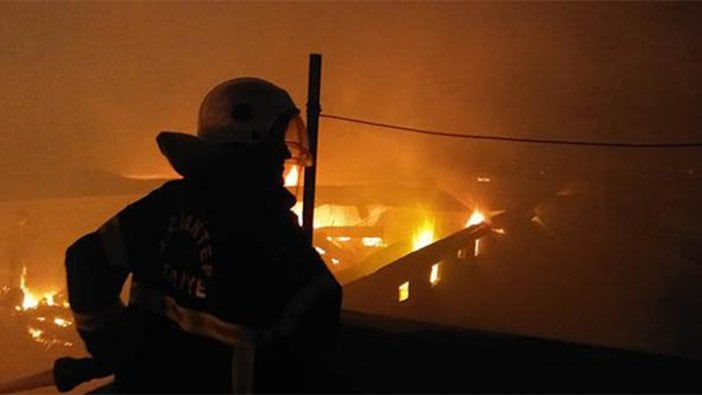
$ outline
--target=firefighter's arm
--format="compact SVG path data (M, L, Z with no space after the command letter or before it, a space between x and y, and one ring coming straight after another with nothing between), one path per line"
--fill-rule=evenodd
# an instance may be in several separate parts
M287 365L291 367L291 389L297 392L310 393L332 393L338 391L335 375L327 367L334 358L335 342L339 324L342 294L341 287L329 271L315 250L310 246L305 254L306 266L311 266L311 274L304 283L293 292L286 305L277 326L277 333L280 338L279 349L286 355Z
M131 351L129 337L132 333L128 328L137 324L128 313L119 296L129 273L134 273L138 268L133 261L129 248L146 243L154 244L152 235L142 230L154 228L160 192L172 187L172 183L168 183L143 198L129 205L105 223L96 231L82 237L69 247L66 253L66 266L69 301L74 314L76 326L89 351L98 363L113 369L123 360L128 360Z
M129 271L119 262L123 257L110 233L115 231L108 222L96 232L85 235L79 239L67 249L65 262L70 306L73 311L77 330L84 341L88 350L104 369L113 370L122 358L124 351L123 342L126 335L126 309L119 296Z
M310 355L321 351L330 345L336 333L339 322L342 294L341 287L311 244L295 224L295 228L290 231L289 243L285 244L287 266L288 270L287 277L291 286L289 294L282 312L274 325L266 331L267 343L284 343L284 347L298 355Z
M338 329L342 294L341 287L329 271L325 267L312 277L300 288L293 295L287 304L278 326L279 333L286 338L288 346L294 354L305 355L319 353L330 347ZM324 265L320 258L320 264Z

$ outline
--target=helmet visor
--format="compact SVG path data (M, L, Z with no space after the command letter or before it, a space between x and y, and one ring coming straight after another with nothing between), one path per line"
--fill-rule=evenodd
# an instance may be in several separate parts
M309 144L307 130L302 118L298 115L295 115L290 121L285 133L285 143L292 157L286 161L289 163L307 167L312 166L313 160L311 153L309 151Z

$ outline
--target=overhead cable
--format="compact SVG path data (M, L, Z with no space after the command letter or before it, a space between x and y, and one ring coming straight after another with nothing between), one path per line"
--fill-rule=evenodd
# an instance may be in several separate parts
M322 113L319 118L324 118L346 122L360 124L403 132L413 133L439 137L481 140L521 143L560 145L605 147L618 148L697 148L702 147L702 142L684 142L650 143L614 142L551 139L533 138L522 138L516 137L455 133L423 129L408 127L342 116Z

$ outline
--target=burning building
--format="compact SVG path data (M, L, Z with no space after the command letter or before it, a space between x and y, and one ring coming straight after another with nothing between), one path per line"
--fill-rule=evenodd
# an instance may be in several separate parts
M293 60L316 47L334 62L325 77L325 111L378 121L462 133L480 131L497 136L644 142L696 140L700 129L700 5L693 3L373 3L272 4L231 2L206 4L3 3L0 41L7 54L2 63L5 80L2 92L4 182L0 187L0 257L9 263L0 272L3 308L0 381L46 366L58 355L86 353L64 314L62 261L65 247L163 179L85 175L81 168L158 172L165 168L152 139L158 126L190 131L202 87L223 76L257 73L286 80L299 98L305 82ZM371 127L323 120L330 133L320 136L321 185L317 191L314 245L345 289L344 324L339 342L341 359L330 365L363 392L616 392L702 388L675 384L693 383L689 361L675 358L702 359L700 292L700 156L697 150L616 150L471 141L462 145L450 140L381 133ZM249 33L251 40L232 39L232 26ZM489 224L468 220L479 206ZM294 191L299 182L291 169L287 183ZM50 342L61 338L74 347ZM608 378L623 385L607 387Z
M648 354L654 341L621 331L627 327L602 314L599 299L587 294L576 300L578 279L560 277L575 267L554 267L532 259L547 249L549 230L564 213L577 211L582 198L576 193L553 193L532 204L517 205L505 211L487 205L478 210L440 189L394 184L372 185L322 185L317 188L314 234L315 247L344 288L344 312L338 352L329 366L345 383L348 392L404 392L440 390L463 392L468 389L489 390L566 390L570 382L579 380L581 389L602 389L614 375L620 388L682 388L693 384L691 372L696 364L671 357ZM38 286L28 267L3 293L2 299L8 315L5 332L30 343L38 350L30 366L47 365L53 358L67 354L79 356L85 352L73 328L62 291L62 279ZM68 233L80 234L140 194L127 193L90 198L91 205L102 200L102 212L91 213L80 226L74 226ZM115 182L133 185L134 191L145 191L165 181L161 178L117 177ZM594 325L564 319L572 308ZM471 382L461 381L460 366L480 375ZM611 333L593 332L596 316L605 318L596 325L610 325ZM88 197L48 201L66 207ZM559 380L544 376L539 370L546 366L559 373ZM467 357L479 358L453 365L437 361ZM299 183L288 173L289 190L299 193ZM622 344L645 353L607 348ZM592 375L592 381L586 383L577 368ZM637 381L637 373L646 371L651 379ZM511 386L499 378L503 374L514 379ZM60 262L63 251L57 245L55 261ZM482 179L475 182L494 186L498 182ZM588 225L601 223L601 218L590 218ZM357 362L370 356L372 360L360 366ZM554 292L560 292L560 299L549 300ZM570 365L553 368L562 361L569 361ZM638 328L651 324L640 320ZM521 246L519 239L531 241Z

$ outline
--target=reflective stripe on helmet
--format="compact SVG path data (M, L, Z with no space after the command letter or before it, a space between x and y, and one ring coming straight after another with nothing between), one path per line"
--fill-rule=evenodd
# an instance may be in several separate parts
M94 332L100 330L119 318L125 311L125 307L121 300L118 299L114 304L104 309L91 313L79 313L73 312L74 320L77 330L85 332Z
M245 327L224 321L211 314L182 307L171 297L157 290L151 289L146 286L134 281L130 292L130 302L142 307L151 312L162 315L174 322L185 332L214 339L229 345L248 344L252 339L253 331Z
M200 107L198 119L198 137L206 141L220 143L232 143L257 144L270 138L273 127L281 117L290 117L299 112L290 95L284 90L268 81L257 78L245 77L223 82L211 90L205 97Z
M115 216L102 225L98 231L108 262L111 267L121 269L125 271L131 271L131 266L128 257L128 249L120 228L119 218Z

